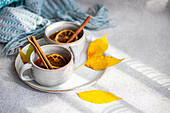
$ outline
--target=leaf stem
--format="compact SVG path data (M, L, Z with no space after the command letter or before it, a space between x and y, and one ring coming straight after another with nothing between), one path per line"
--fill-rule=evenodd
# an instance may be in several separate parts
M81 65L72 71L75 71L84 65L85 65L85 63Z

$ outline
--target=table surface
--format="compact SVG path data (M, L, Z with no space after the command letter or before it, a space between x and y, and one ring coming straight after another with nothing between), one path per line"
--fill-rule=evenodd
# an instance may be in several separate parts
M83 11L87 11L89 7L93 7L97 3L104 4L108 8L109 12L110 23L113 27L97 31L91 31L95 38L101 38L106 32L109 43L109 47L107 51L109 54L117 58L126 58L123 62L115 66L108 68L103 77L94 85L86 89L73 91L65 93L54 94L38 91L28 86L19 79L15 70L14 63L15 58L5 58L0 57L0 113L57 113L55 112L64 113L66 112L77 113L83 112L88 113L170 113L170 58L170 31L170 1L166 0L80 0L76 0L78 5L82 8ZM108 91L124 99L105 104L94 104L81 100L76 93L94 89ZM1 43L0 48L3 48Z

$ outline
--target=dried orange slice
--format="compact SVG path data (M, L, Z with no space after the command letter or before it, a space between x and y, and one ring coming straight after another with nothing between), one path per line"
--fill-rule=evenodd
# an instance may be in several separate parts
M54 68L59 68L65 66L67 64L66 60L62 55L56 54L49 54L51 55L47 55L48 60L49 60L53 67Z
M60 68L66 65L67 64L66 60L62 55L56 54L48 54L50 55L46 55L47 59L49 60L52 65L54 69ZM44 65L41 61L41 59L38 64L40 67L44 67Z
M74 31L70 30L63 30L61 31L56 35L55 40L57 42L66 43L71 37L74 33ZM78 40L78 36L76 36L74 40L71 42L77 41Z

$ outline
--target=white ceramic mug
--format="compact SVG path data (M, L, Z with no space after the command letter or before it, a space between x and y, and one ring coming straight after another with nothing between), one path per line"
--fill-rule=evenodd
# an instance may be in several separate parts
M56 22L48 26L45 30L45 38L47 42L51 44L55 44L66 47L66 48L70 48L73 53L74 59L74 61L75 63L79 61L80 59L80 54L83 50L85 46L85 33L83 29L78 35L79 39L76 41L68 43L63 43L57 42L49 38L50 35L63 30L69 29L75 31L80 27L80 26L74 23L70 22L62 21L64 22Z
M20 78L24 81L30 81L34 80L38 83L44 86L54 86L59 85L67 81L71 76L73 72L73 56L71 52L67 49L58 45L44 45L46 46L41 46L41 48L45 55L47 55L55 53L62 55L63 57L67 59L68 63L64 66L60 68L56 69L45 69L38 66L34 63L39 57L38 56L35 52L35 51L31 54L30 59L30 63L25 64L20 68L19 72ZM24 76L24 72L30 69L32 70L30 74Z

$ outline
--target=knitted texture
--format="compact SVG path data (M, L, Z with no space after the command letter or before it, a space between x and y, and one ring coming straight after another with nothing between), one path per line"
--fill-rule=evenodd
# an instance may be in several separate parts
M7 43L6 45L1 52L2 54L5 50L6 55L10 55L14 54L18 51L18 47L25 45L27 41L25 37L29 37L33 35L37 38L39 38L43 36L44 30L50 23L58 21L70 21L76 23L80 25L86 18L89 14L92 18L89 23L85 26L86 29L97 30L105 28L109 26L109 21L107 17L108 10L102 5L96 5L96 7L91 9L89 13L84 13L80 8L79 9L74 1L75 0L11 0L11 4L7 3L8 6L19 6L17 7L7 7L7 6L0 9L0 42L3 43ZM17 2L17 5L13 4ZM2 6L2 2L0 5Z
M46 26L50 24L50 21L46 19L44 19L40 16L25 9L19 7L15 8L11 7L6 7L1 11L0 22L0 41L3 42L8 42L4 48L1 52L2 52L6 49L7 49L5 53L9 55L14 53L17 52L17 48L22 45L27 41L26 38L32 35L33 35L37 37L44 33L41 31L43 30L47 27Z
M86 18L86 17L90 15L92 18L89 23L85 26L85 28L93 30L97 30L102 29L108 27L109 27L109 21L107 17L108 11L103 5L97 4L95 8L88 9L90 13L84 13L81 9L77 7L76 3L72 0L46 0L44 4L43 5L42 12L42 16L51 20L52 21L69 21L74 22L80 25Z
M0 2L0 8L4 7L4 6L8 5L13 2L18 2L18 0L3 0L1 1Z
M39 15L41 14L41 11L43 3L44 3L43 0L26 0L24 5L25 5L26 8L31 11Z
M14 7L24 4L24 0L0 0L0 10L1 12L1 8L5 7L6 6L14 6L12 7L16 6Z

